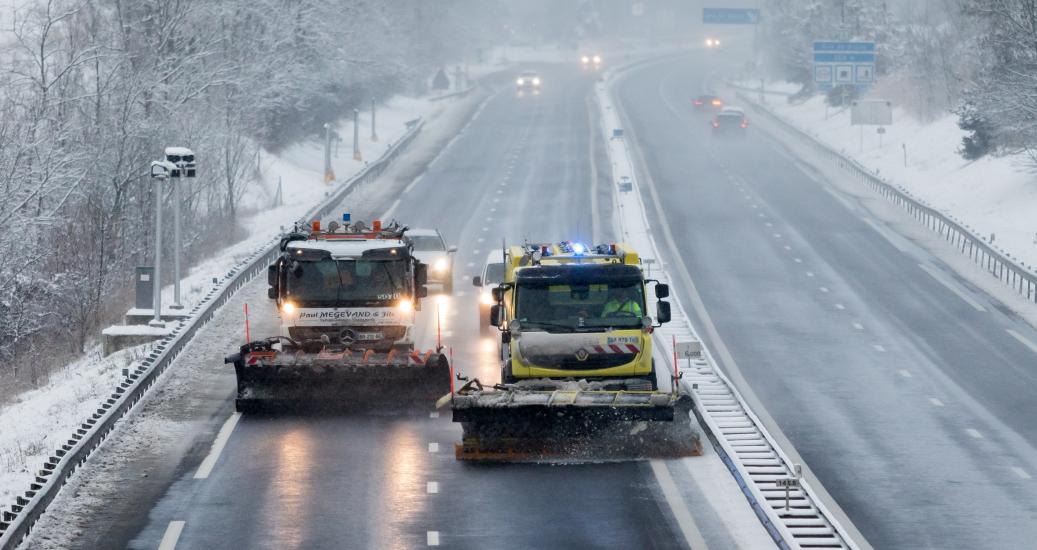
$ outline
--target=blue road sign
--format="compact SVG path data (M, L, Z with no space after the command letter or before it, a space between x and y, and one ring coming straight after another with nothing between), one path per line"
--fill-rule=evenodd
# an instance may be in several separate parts
M756 9L740 8L703 8L703 23L710 24L758 24L760 17L760 10Z
M874 83L874 74L876 58L874 42L853 42L815 41L813 45L813 66L814 80L820 90L828 90L837 85L844 85L855 86L860 89L868 86Z

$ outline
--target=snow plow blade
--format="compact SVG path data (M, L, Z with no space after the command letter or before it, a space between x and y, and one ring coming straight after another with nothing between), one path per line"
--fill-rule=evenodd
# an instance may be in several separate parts
M692 400L690 395L665 393L654 391L618 391L587 389L531 389L517 385L498 386L491 390L473 389L469 383L452 398L452 418L463 425L462 443L455 445L455 456L458 460L500 462L536 462L558 460L611 461L694 456L701 454L700 438L691 421Z
M237 381L236 409L240 412L255 413L296 412L393 412L426 411L443 395L450 391L450 372L448 360L443 354L434 352L366 353L362 352L312 353L302 352L248 351L244 349L252 344L244 346L242 352L226 358L225 362L234 364Z

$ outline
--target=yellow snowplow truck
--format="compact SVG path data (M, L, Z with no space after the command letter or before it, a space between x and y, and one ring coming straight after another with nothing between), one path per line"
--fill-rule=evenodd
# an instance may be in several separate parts
M465 434L455 453L458 458L472 460L537 460L559 456L599 459L641 458L692 455L700 449L689 415L692 401L675 379L669 392L659 391L651 344L653 330L670 319L667 285L644 278L637 252L623 244L608 244L591 247L569 242L513 246L505 250L505 281L492 291L496 304L491 309L490 322L501 331L501 383L489 388L473 379L452 396L452 420L461 423ZM655 320L646 314L648 283L655 283Z
M333 221L323 231L319 222L297 228L280 242L282 254L268 269L268 297L276 302L281 324L281 334L247 344L224 361L234 364L237 381L236 407L238 411L315 410L426 409L450 389L449 363L441 350L417 350L412 333L421 298L426 297L427 266L414 258L412 244L406 236L407 227L395 224L384 227L377 219L370 228L362 222L348 223L348 214L342 224Z

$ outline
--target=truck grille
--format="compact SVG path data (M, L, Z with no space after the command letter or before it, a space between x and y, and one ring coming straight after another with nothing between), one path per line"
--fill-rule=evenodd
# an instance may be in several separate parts
M543 368L569 370L593 370L617 367L634 361L638 355L633 353L620 353L618 354L592 354L582 361L578 360L574 355L532 355L524 358L533 366Z

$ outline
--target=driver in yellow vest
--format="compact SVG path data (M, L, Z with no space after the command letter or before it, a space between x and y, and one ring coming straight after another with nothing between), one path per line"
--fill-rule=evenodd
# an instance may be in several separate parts
M611 314L618 312L622 315L629 314L630 316L639 318L643 315L641 306L639 302L637 294L632 287L617 287L609 289L609 300L605 303L600 317L607 317Z

